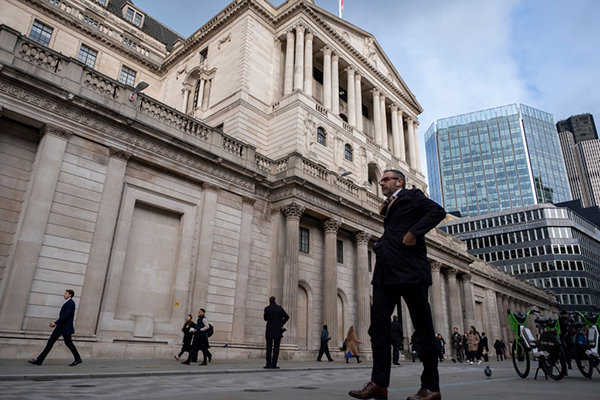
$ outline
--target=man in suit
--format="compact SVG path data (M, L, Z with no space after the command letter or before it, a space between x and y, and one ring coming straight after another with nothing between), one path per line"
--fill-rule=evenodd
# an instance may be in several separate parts
M30 360L28 362L35 365L41 365L57 340L62 336L65 344L72 353L75 361L68 366L75 366L82 363L81 358L77 350L72 341L71 335L74 334L74 327L73 323L76 306L74 300L73 302L74 291L70 289L65 291L64 296L63 296L65 300L61 308L58 319L54 322L50 323L49 327L54 327L54 330L49 339L45 348L36 359Z
M400 347L402 343L402 324L398 320L398 316L394 315L392 320L391 327L391 342L393 349L393 364L398 366L400 365L399 360L399 355Z
M289 319L288 315L285 311L282 306L277 305L275 297L271 296L269 300L270 305L264 308L264 320L267 321L265 339L266 337L266 366L263 368L270 369L280 369L277 365L278 358L281 339L285 330L283 327Z
M438 362L435 346L435 334L430 306L428 300L428 288L432 283L430 265L427 258L425 235L445 218L446 213L442 207L428 198L418 189L405 189L405 177L400 170L385 170L380 182L381 189L387 199L380 209L380 214L384 216L384 235L373 245L377 258L372 280L373 290L373 303L371 309L371 325L370 329L373 355L373 364L371 382L367 383L363 389L349 392L352 397L363 399L387 399L387 389L389 385L391 366L390 341L390 318L400 298L405 300L414 328L418 332L424 368L421 378L421 389L407 400L432 400L441 399L439 385Z

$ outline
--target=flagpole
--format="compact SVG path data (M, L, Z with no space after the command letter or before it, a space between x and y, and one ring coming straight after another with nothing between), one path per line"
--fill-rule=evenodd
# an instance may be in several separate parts
M339 0L339 16L340 20L342 18L343 10L343 0Z

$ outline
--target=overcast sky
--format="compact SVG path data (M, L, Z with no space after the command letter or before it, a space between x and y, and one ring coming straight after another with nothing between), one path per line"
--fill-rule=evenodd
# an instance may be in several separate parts
M581 113L593 113L598 127L600 119L600 0L344 0L344 19L370 33L374 36L424 109L419 118L421 124L419 129L423 170L427 169L422 135L436 119L513 103L523 103L553 114L556 121ZM135 5L186 37L190 35L229 4L229 0L134 0ZM318 6L334 14L338 15L338 0L314 0ZM283 0L271 0L277 7Z

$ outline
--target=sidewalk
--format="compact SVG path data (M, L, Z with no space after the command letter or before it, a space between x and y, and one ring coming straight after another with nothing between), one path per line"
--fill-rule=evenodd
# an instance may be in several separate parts
M273 370L263 368L266 362L262 359L250 359L236 360L226 359L220 360L216 359L207 366L199 366L198 364L184 365L172 358L170 359L84 359L82 364L72 367L67 366L73 360L47 359L42 366L32 365L24 359L0 359L0 381L32 380L36 381L47 380L129 377L175 375L194 375L240 373L272 373ZM349 369L371 369L372 363L368 361L364 361L358 366L355 359L350 360L350 364L345 364L344 360L331 362L325 360L321 362L313 361L289 361L281 360L278 364L282 371L300 371Z

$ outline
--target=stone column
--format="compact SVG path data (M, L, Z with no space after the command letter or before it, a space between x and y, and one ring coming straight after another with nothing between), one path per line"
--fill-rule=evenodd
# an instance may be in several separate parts
M455 268L449 268L445 270L445 272L448 278L448 286L449 290L448 299L450 319L451 322L450 333L452 333L454 327L457 327L462 334L465 328L463 320L460 297L460 289L457 280L457 274L458 270Z
M499 317L501 333L501 337L506 343L509 339L509 331L507 315L506 295L501 293L497 293L497 299L499 306Z
M441 279L440 274L442 263L437 261L431 262L432 284L430 288L430 303L432 307L432 312L434 327L436 333L442 331L444 326L444 315L442 297Z
M362 77L357 71L355 74L355 96L356 118L356 129L361 132L363 131L362 98L362 94L361 81Z
M252 224L255 199L242 196L242 211L240 229L240 239L238 253L238 261L236 279L232 335L232 341L235 343L245 343L246 309L247 291L250 263L251 244L253 233Z
M400 144L399 140L398 117L398 109L397 105L393 104L390 106L391 112L392 135L393 149L393 153L396 157L400 157Z
M44 236L67 143L73 133L57 126L47 125L42 130L43 136L38 146L28 186L28 198L22 205L22 218L20 230L13 243L15 247L12 263L6 268L4 291L1 298L0 311L0 331L21 331L22 325ZM62 289L57 295L63 295Z
M333 54L331 58L331 67L332 75L331 90L332 112L335 115L339 117L339 100L340 102L339 93L339 69L338 65L339 57L337 54Z
M414 126L414 120L410 117L407 118L408 132L408 138L409 144L408 142L409 150L409 163L410 167L417 169L416 154L417 148L415 143Z
M466 321L467 328L476 325L475 310L475 302L474 298L473 293L472 275L468 273L461 276L463 283L464 301L465 307Z
M78 309L76 329L77 335L93 336L96 332L101 303L110 257L114 234L117 225L117 221L124 185L126 167L130 154L117 149L111 148L104 186L99 208L98 215L90 252Z
M332 98L331 88L332 84L331 73L331 58L332 50L328 46L324 46L322 50L324 56L323 67L323 90L324 106L327 110L331 110Z
M273 69L273 75L272 84L273 100L275 101L279 100L281 96L281 92L282 88L280 87L281 77L282 47L283 43L280 38L276 37L274 40L274 46Z
M287 311L290 318L286 325L287 331L284 337L285 343L292 344L296 344L297 310L298 285L299 277L299 228L300 218L306 208L302 205L297 203L291 203L282 207L281 210L286 219L286 230L285 234L286 240L284 262L284 277L283 298L281 304Z
M357 335L364 343L359 347L363 350L369 350L371 346L368 334L368 329L370 325L370 290L368 266L368 244L372 234L362 231L355 234L355 242L357 249L357 302L358 300L357 309Z
M406 162L406 149L404 129L403 114L402 108L399 108L398 117L398 129L399 133L398 137L399 145L399 154L396 155L401 161Z
M201 79L200 82L200 86L199 90L197 108L201 110L205 109L204 108L204 100L206 88L207 80L205 79Z
M215 223L215 212L220 188L216 185L208 183L203 183L204 200L203 201L199 243L198 250L196 258L197 262L196 268L192 273L191 279L193 283L192 292L193 294L188 305L188 309L192 310L201 308L205 308L208 296L208 283L210 271L210 265L212 257L212 251Z
M183 96L183 101L182 108L181 112L186 113L187 113L188 107L188 103L191 90L187 87L190 86L186 84L182 90Z
M420 172L421 170L420 152L419 147L419 139L418 130L419 122L415 121L413 125L414 138L415 150L415 156L416 164L415 169Z
M286 43L286 51L284 85L284 95L287 95L293 92L294 74L294 43L295 37L292 29L286 33L287 38Z
M296 35L296 48L295 55L294 78L294 90L303 90L304 78L304 35L306 27L301 24L295 25Z
M351 126L355 127L357 126L356 122L357 120L356 116L355 89L355 81L354 74L355 70L351 65L345 69L347 73L347 89L348 93L347 97L348 103L348 122Z
M373 95L373 105L374 109L373 112L375 136L375 140L378 145L382 146L381 123L381 114L380 105L381 107L379 96L379 89L372 89L371 91Z
M337 251L337 234L338 230L341 225L341 221L334 219L329 219L324 221L322 226L325 234L324 264L324 316L323 323L328 325L331 338L331 343L338 343L337 333L338 329L337 291L337 259L336 255Z
M381 119L380 124L381 128L382 146L385 150L389 150L388 139L387 126L386 111L385 100L385 96L382 92L380 95L380 103Z
M313 33L307 30L305 37L306 44L305 42L304 67L304 91L307 96L313 96Z

